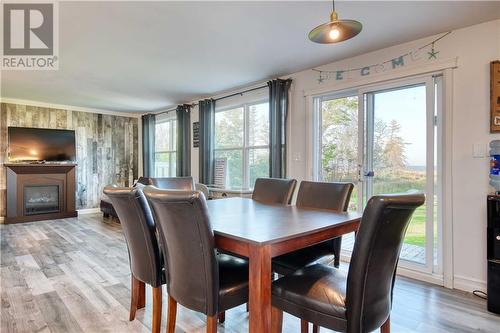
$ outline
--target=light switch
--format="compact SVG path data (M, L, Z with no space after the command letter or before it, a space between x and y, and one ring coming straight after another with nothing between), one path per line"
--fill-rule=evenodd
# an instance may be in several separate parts
M487 153L488 149L487 150L487 145L482 143L477 143L473 144L473 158L482 158L487 157Z

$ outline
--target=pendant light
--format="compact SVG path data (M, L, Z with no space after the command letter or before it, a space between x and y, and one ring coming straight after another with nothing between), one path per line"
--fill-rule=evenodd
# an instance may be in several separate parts
M348 39L352 38L361 32L362 28L362 24L355 20L339 20L337 13L335 10L335 5L333 0L332 5L333 8L330 17L330 22L320 25L315 28L310 32L308 36L311 41L318 43L325 44L336 43L344 41Z

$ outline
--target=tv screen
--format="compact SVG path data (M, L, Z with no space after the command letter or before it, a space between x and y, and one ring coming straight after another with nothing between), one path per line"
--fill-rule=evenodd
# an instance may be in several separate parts
M8 127L8 140L9 162L49 161L76 161L75 135L75 131L71 130L47 129L16 127Z

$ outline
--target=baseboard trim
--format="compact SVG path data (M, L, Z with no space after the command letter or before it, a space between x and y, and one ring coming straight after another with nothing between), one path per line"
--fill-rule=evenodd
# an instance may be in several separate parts
M77 210L78 214L84 215L86 214L90 214L101 213L100 208L88 208L86 209L81 209Z
M454 278L453 285L454 283L454 289L457 289L468 292L471 292L475 290L479 290L485 292L486 292L487 286L487 285L486 281L481 280L467 277L459 275L455 275Z

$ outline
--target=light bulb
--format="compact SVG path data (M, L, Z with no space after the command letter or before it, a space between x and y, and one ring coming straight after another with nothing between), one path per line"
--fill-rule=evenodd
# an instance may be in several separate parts
M329 33L329 37L334 40L338 38L340 34L340 31L336 28L332 28Z

